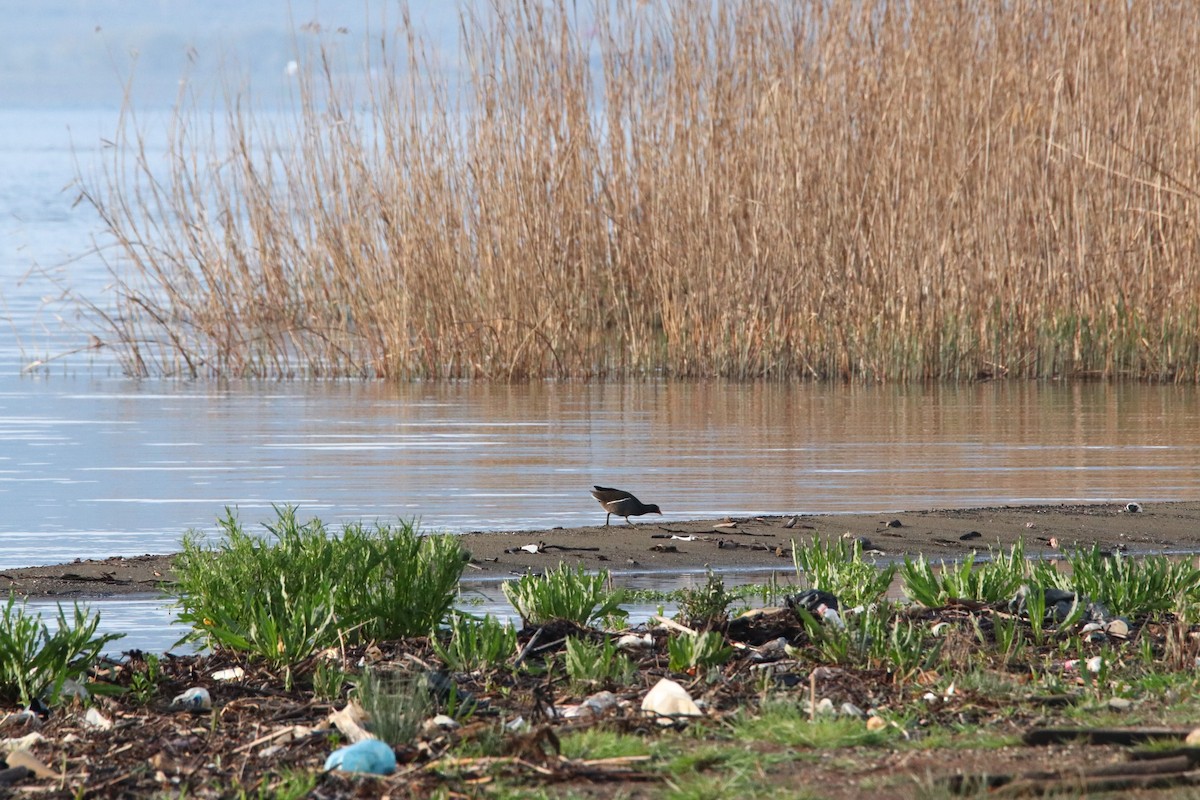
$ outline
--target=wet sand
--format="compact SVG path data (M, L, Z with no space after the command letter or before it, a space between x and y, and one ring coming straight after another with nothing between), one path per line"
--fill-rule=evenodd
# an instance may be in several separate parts
M1006 548L1023 538L1028 556L1051 556L1065 549L1096 544L1109 551L1123 550L1129 554L1200 552L1200 501L1142 505L1140 512L1130 513L1123 504L1045 505L915 511L885 514L809 515L661 522L654 516L637 518L632 526L618 520L611 525L531 531L466 533L462 538L472 557L463 579L502 579L555 566L561 561L620 574L655 572L674 574L702 571L708 566L720 570L792 571L791 542L844 536L865 537L880 560L922 554L931 559L956 559L997 546ZM172 554L76 561L68 564L11 569L0 572L0 586L30 597L99 598L153 592L170 587Z

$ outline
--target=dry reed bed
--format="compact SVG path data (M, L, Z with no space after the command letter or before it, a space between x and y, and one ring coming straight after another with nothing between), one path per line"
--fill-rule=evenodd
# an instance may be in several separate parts
M1200 378L1200 215L1200 6L1189 3L734 3L607 4L581 23L561 1L498 7L464 21L462 84L453 90L407 20L353 86L338 79L328 48L309 58L290 125L273 127L235 98L214 118L183 102L165 168L130 119L99 184L86 192L117 244L118 306L104 315L101 335L134 374L531 378L652 375L897 380L1103 375L1193 382Z

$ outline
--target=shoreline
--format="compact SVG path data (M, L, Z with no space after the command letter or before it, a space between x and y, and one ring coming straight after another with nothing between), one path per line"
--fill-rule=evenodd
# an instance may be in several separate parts
M823 514L674 521L643 520L634 523L506 532L471 532L459 534L472 557L462 580L500 580L557 566L560 561L620 575L741 570L792 570L791 544L817 536L824 540L845 536L866 538L881 560L920 556L940 560L954 560L995 547L1007 549L1023 538L1028 557L1046 557L1080 546L1127 552L1131 555L1200 552L1200 500L1141 504L1141 512L1129 513L1123 504L1059 504L923 510L893 513ZM29 598L100 599L158 592L163 583L170 583L173 554L81 559L69 563L0 570L0 587Z

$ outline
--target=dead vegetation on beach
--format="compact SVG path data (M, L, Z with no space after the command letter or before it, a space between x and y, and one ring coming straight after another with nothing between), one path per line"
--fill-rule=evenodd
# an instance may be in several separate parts
M599 4L593 16L565 2L496 7L464 20L461 52L442 61L429 53L407 19L372 54L355 86L329 65L342 56L330 45L302 58L296 105L278 125L237 95L211 117L197 102L182 102L165 158L150 149L130 112L102 177L83 194L105 221L119 300L99 320L97 334L133 375L458 377L484 378L696 376L894 380L1099 376L1194 382L1200 375L1198 252L1200 9L1188 3L749 3Z
M1200 563L1153 554L1136 559L1095 546L1064 552L1065 563L1026 559L1023 543L941 567L922 557L884 564L860 539L810 537L794 543L795 585L730 590L711 570L703 584L658 599L675 605L631 626L628 593L601 574L565 565L503 584L520 625L451 607L466 563L451 537L418 536L414 527L345 525L339 537L315 519L304 523L282 508L268 538L256 540L229 516L225 541L208 545L186 540L173 590L187 638L208 646L199 656L128 652L116 659L96 657L114 636L95 637L97 618L76 608L73 623L62 613L54 632L10 601L0 628L0 684L11 712L0 718L0 751L8 753L0 784L30 796L297 798L380 797L530 797L803 798L1000 796L1189 786L1200 761L1190 735L1200 699ZM888 599L895 578L907 600Z

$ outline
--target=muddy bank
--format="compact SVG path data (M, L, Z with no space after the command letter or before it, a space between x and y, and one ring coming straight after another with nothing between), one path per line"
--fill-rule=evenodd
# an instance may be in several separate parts
M791 540L849 535L866 538L886 558L922 554L935 559L954 559L996 545L1008 547L1023 537L1029 556L1048 555L1073 546L1098 544L1103 548L1138 553L1200 551L1200 501L1141 505L1141 511L1131 514L1123 504L1053 505L917 511L888 514L804 515L793 517L741 517L731 520L659 521L654 516L635 523L517 532L476 532L462 535L473 558L463 578L501 579L565 562L607 569L614 573L702 571L707 565L717 569L791 570ZM76 561L68 564L11 569L0 572L0 591L7 588L31 597L104 597L153 592L171 580L172 554Z

